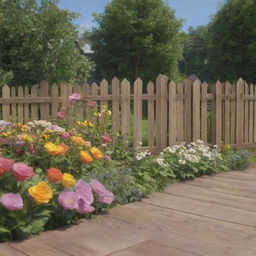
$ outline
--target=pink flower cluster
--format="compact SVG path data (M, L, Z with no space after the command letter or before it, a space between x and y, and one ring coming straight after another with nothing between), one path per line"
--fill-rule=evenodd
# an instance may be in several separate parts
M0 175L6 174L7 173L11 171L11 169L12 169L14 176L17 181L23 181L30 178L30 177L34 176L34 172L33 168L24 163L20 162L14 163L14 161L10 159L0 157Z
M56 114L57 119L63 120L65 117L65 109L66 108L62 107L60 109Z
M82 96L81 95L77 93L74 93L68 97L68 100L70 104L73 104L77 101L81 100Z
M89 184L84 181L85 180L79 179L74 188L74 190L62 192L59 196L58 199L59 204L65 209L72 210L76 210L78 213L83 214L92 212L96 209L91 205L94 201L94 199L93 192L95 192L98 196L98 200L103 203L110 204L111 204L114 199L114 197L113 193L105 189L104 185L100 183L100 182L96 180L92 180Z

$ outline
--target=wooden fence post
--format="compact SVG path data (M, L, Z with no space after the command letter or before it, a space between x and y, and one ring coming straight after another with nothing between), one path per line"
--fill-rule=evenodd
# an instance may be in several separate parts
M11 106L11 113L12 113L11 117L11 121L15 123L17 122L17 111L16 107L17 107L16 103L12 103ZM16 88L13 86L11 89L11 98L17 97L16 96ZM31 111L32 113L32 108Z
M254 124L253 120L254 110L253 101L250 97L249 106L249 143L252 144L253 142L253 122ZM254 95L253 84L251 84L250 87L250 92L249 90L250 96L251 97L255 96Z
M225 102L224 111L224 143L227 144L231 144L231 135L230 137L231 129L231 109L230 105L231 99L231 87L232 85L228 82L226 82L224 86L225 86L225 99L224 104ZM233 128L234 130L234 127Z
M139 78L138 77L134 84L134 110L133 129L133 145L134 149L135 149L140 146L140 143L142 143L142 88L143 84L141 79Z
M189 143L192 141L192 101L191 103L192 97L192 85L191 81L187 79L184 83L185 100L184 101L184 112L185 118L184 116L185 124L184 122L185 130L185 140L188 144Z
M208 119L207 102L207 95L208 85L207 83L203 83L201 87L201 117L200 115L201 123L201 138L206 144L208 141Z
M40 116L42 120L47 120L49 116L49 104L47 103L41 103L40 106ZM48 83L46 81L42 81L40 84L40 96L43 97L47 97L49 96L48 89Z
M177 128L176 126L177 132L177 144L179 144L184 141L185 141L184 136L184 85L183 83L179 83L177 86L177 95L176 99L177 103L177 117L178 115L177 124Z
M164 149L167 145L167 102L168 104L167 97L167 87L168 79L167 77L163 75L159 75L157 78L156 83L156 93L157 97L156 108L157 131L156 143L157 145L157 151L159 152Z
M23 108L23 104L21 103L19 103L18 106L18 122L22 124L23 124L24 120L23 116L24 114ZM18 89L18 96L19 98L23 98L24 94L23 91L23 87L19 86Z

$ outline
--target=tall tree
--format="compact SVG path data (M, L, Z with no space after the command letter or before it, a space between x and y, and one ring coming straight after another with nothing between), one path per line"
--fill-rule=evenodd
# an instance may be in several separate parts
M80 50L77 46L76 42L77 38L77 30L72 21L77 15L66 10L62 10L57 7L57 1L53 0L0 0L0 74L2 82L8 82L15 85L30 85L37 83L41 80L47 80L51 82L69 81L76 79L80 80L88 76L93 66L84 55L81 55Z
M104 13L95 16L98 27L94 29L92 34L93 44L93 49L95 52L95 60L97 67L97 74L99 78L111 78L115 76L132 80L139 76L143 79L148 80L154 79L160 73L168 75L173 78L178 77L178 62L182 56L182 49L180 41L179 33L182 23L175 16L175 12L161 0L114 0L106 6Z
M209 54L209 62L212 79L234 80L241 76L249 82L256 82L256 74L255 72L256 60L256 5L255 0L227 0L222 7L213 18L209 28L209 39L210 43Z
M196 28L189 27L188 34L186 34L184 41L184 52L183 54L184 58L181 65L181 71L187 75L195 74L196 76L202 80L208 80L208 71L207 67L208 67L207 53L208 47L208 27L206 26L200 26Z

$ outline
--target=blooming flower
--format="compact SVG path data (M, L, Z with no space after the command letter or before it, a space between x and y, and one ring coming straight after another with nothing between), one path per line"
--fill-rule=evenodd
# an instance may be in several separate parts
M56 113L56 117L61 120L63 120L65 117L65 108L63 107L61 107L59 111Z
M81 151L80 154L80 158L82 162L86 163L90 163L94 160L93 159L89 153L88 151Z
M86 142L82 137L76 136L71 136L71 138L70 138L73 143L84 146L88 144Z
M90 182L90 185L95 193L98 195L98 200L103 203L110 204L111 204L114 199L114 197L113 193L105 188L103 184L98 181L94 179Z
M107 143L112 142L112 139L107 136L101 136L101 141L103 144Z
M105 159L108 161L112 161L112 159L109 155L105 155Z
M103 158L103 154L102 153L98 148L94 147L93 146L90 150L90 151L95 159L98 160L102 158Z
M68 149L68 147L64 144L57 145L51 142L49 142L45 144L44 147L46 149L47 153L54 156L57 155L65 155Z
M96 107L97 103L96 101L89 101L87 104L88 107L92 109L95 107Z
M41 203L48 203L51 198L53 197L53 193L51 189L46 182L42 181L43 182L40 182L36 185L29 188L28 190L29 194L37 201L37 203L43 204Z
M64 173L62 177L62 180L61 181L63 186L66 188L72 187L76 182L76 181L73 175L66 173Z
M77 93L74 93L68 97L68 101L72 104L74 104L76 101L81 100L82 96L81 95Z
M23 181L33 176L34 176L34 172L33 168L24 163L20 162L14 163L12 167L15 178L18 181Z
M23 201L21 196L19 195L21 194L8 193L6 194L5 194L0 198L0 202L5 209L15 211L13 210L18 210L23 208Z
M50 182L55 183L62 180L62 178L63 174L62 174L61 170L60 170L56 168L49 168L47 172L47 177Z
M78 206L76 210L81 214L84 214L92 212L96 209L93 206L89 205L81 198L78 201Z
M91 186L83 180L81 179L79 180L78 181L75 186L75 191L81 194L82 197L86 204L88 205L92 204L94 200L92 192Z
M81 199L81 195L79 193L72 191L65 191L59 194L58 201L59 203L64 209L69 210L73 210L78 209L78 200Z
M10 171L12 164L13 166L14 161L10 159L0 157L0 175L6 173Z
M61 137L64 139L68 139L70 136L71 135L67 132L65 132L61 134Z

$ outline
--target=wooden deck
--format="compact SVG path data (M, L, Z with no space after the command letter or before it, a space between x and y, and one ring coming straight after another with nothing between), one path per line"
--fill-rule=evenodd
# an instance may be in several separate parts
M156 193L141 202L134 203L112 209L109 214L103 215L91 220L83 220L77 225L67 228L43 233L28 240L21 242L4 243L0 244L0 256L102 256L156 256L252 256L256 256L256 169L249 169L243 172L231 172L209 177L198 178L194 181L172 185L167 188L164 193Z

